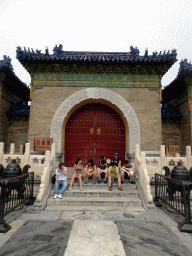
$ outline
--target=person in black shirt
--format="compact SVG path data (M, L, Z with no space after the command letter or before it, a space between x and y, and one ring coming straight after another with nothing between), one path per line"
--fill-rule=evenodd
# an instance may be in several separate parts
M98 172L98 176L99 180L98 182L100 185L101 181L101 178L104 178L104 184L107 184L108 167L106 160L103 159L100 163L100 165L98 169L97 168Z
M121 161L119 157L119 154L118 153L114 153L114 159L113 157L112 162L116 163L115 164L119 169L120 171L121 169Z

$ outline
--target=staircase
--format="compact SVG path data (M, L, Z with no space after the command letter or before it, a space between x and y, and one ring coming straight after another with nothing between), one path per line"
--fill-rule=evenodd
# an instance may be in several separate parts
M33 194L34 197L38 197L37 196L39 192L40 185L41 181L41 178L40 177L35 175L34 177L34 181Z
M68 190L71 178L73 171L71 167L68 171L68 185L66 190L63 194L63 199L53 199L54 193L54 184L53 186L47 204L46 210L52 209L54 206L54 209L67 210L71 211L74 210L86 210L91 211L98 210L96 211L103 210L131 210L137 208L138 210L142 209L142 201L139 197L139 194L136 188L136 184L130 184L126 178L124 185L122 184L123 191L118 190L118 184L116 180L114 183L111 191L109 191L109 185L103 183L103 178L101 184L98 184L98 179L96 180L97 184L93 184L93 180L89 179L89 184L83 184L83 191L80 191L80 187L77 178L74 183L71 191Z

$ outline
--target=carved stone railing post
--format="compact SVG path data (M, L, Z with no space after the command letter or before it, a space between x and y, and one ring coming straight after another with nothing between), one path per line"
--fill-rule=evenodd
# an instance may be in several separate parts
M189 170L192 166L192 159L191 150L191 146L186 146L186 150L187 164L187 169Z
M50 159L51 153L48 149L45 154L45 165L47 168L50 162Z
M165 145L161 145L160 148L160 163L161 173L159 174L162 174L162 168L167 165L166 160L165 149Z
M30 143L26 143L25 146L24 162L24 165L31 164L29 163L30 155Z
M24 149L23 145L20 145L19 150L19 154L22 155L23 155L23 147Z
M0 142L0 164L3 164L3 160L4 150L4 143L2 142Z
M14 155L15 151L15 145L16 144L12 143L10 145L10 153L8 154L13 155Z

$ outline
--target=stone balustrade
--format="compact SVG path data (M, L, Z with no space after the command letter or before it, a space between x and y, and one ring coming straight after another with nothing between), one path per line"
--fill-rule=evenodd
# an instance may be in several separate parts
M40 202L41 202L48 186L50 183L50 181L55 169L55 145L53 142L51 149L51 151L46 151L45 160L45 166L43 170L43 172L41 178L41 182L40 186L39 193L37 196L37 201Z
M176 165L178 161L182 161L182 165L184 165L189 171L192 166L192 163L191 146L187 146L186 149L186 156L182 156L182 158L178 153L173 156L168 155L168 157L165 153L165 146L163 145L160 146L160 156L156 156L150 157L146 156L146 153L140 151L140 145L136 144L135 157L135 173L137 180L138 183L142 190L146 200L149 203L151 203L153 199L152 199L150 183L150 179L155 177L155 173L156 173L164 175L165 173L164 169L162 168L165 166L169 167L170 171L172 171L173 167Z
M166 155L165 152L165 147L166 146L162 145L160 147L160 156L158 157L146 157L146 166L149 177L152 178L155 176L155 172L156 173L164 175L165 174L165 170L164 172L163 168L165 166L169 167L170 171L172 171L173 167L178 164L176 163L181 160L183 165L189 170L192 166L192 159L191 150L191 146L187 146L186 149L186 156L182 157L177 153L175 156Z
M27 164L31 166L29 170L30 172L34 172L35 177L39 176L41 178L41 182L39 192L37 196L37 201L41 201L50 182L52 173L54 172L55 164L55 143L52 144L51 151L46 151L45 155L31 155L30 152L30 143L26 143L25 148L25 153L23 154L19 153L15 153L15 144L11 144L10 147L10 153L8 154L4 154L4 143L0 142L0 164L1 164L5 167L10 163L11 163L13 159L16 159L16 161L21 167L22 168ZM23 150L22 146L20 149Z
M140 151L140 145L137 144L136 146L135 153L135 172L137 183L141 188L146 201L149 204L153 202L153 199L151 191L149 174L148 173L146 166L146 153Z

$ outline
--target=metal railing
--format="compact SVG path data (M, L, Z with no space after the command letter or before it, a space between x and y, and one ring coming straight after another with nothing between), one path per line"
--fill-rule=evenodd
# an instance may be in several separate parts
M12 211L20 205L24 203L26 201L30 199L33 199L33 194L34 176L34 172L32 172L4 181L0 181L0 233L4 233L8 231L11 227L7 224L5 223L4 218L8 213Z
M159 199L166 204L176 211L178 213L184 216L185 220L183 224L179 227L180 231L187 232L192 232L192 224L191 220L192 216L192 205L190 199L190 193L192 189L192 183L187 182L174 179L163 175L155 174L155 197L153 201L158 202Z

